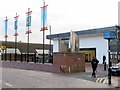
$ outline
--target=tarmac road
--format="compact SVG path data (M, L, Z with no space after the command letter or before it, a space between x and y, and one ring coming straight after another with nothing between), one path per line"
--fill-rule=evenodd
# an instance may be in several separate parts
M14 69L6 68L2 68L2 88L114 88L111 86L106 85L108 84L103 84L90 81L81 79L79 78L70 77L66 77L66 76L54 73L46 72L38 71L26 70Z

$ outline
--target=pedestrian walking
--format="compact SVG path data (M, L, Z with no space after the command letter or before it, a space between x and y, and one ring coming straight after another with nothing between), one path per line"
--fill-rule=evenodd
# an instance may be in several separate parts
M92 61L91 62L93 73L92 71L92 75L95 79L96 75L96 71L99 61L95 58L97 57L93 57Z
M103 65L105 63L106 57L107 56L103 55Z
M103 58L104 70L106 70L106 57L107 56L103 55Z

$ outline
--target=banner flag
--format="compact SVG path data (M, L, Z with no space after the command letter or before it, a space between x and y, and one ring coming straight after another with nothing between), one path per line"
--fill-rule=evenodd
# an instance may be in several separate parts
M7 25L8 20L6 18L5 23L5 37L7 37L7 33L8 23Z
M26 27L31 26L31 16L27 16L26 19Z
M47 28L47 5L43 7L41 7L41 31L45 30L49 30Z
M18 29L18 23L17 25L18 21L19 20L15 20L14 23L14 28L15 30Z
M7 33L7 22L5 22L5 36Z

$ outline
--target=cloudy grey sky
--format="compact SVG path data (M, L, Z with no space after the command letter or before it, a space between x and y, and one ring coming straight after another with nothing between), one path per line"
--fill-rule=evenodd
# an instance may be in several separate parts
M52 27L52 34L59 33L70 32L71 30L75 31L84 30L88 29L105 27L110 26L117 25L118 21L118 1L120 0L45 0L48 5L48 21L48 25L51 25ZM18 31L19 35L18 37L18 41L26 42L27 40L27 36L25 33L27 29L25 25L26 25L26 13L29 7L32 11L32 27L31 25L32 34L30 34L30 42L36 43L42 43L42 32L40 32L41 24L41 8L43 4L43 0L0 0L0 40L4 40L4 21L6 16L7 16L9 20L8 23L8 40L10 41L14 41L14 18L16 13L18 13L19 17L18 26ZM49 34L49 30L45 31L46 36L47 35ZM44 41L47 43L49 43L48 39Z

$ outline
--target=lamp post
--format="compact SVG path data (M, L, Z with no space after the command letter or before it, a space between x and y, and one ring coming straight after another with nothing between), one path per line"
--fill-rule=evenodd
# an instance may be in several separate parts
M17 31L18 25L17 27L18 17L19 17L16 12L16 16L14 17L15 19L14 24L15 34L14 32L15 40L15 61L17 61L17 49L16 51L17 47L17 38L18 34Z
M29 62L29 34L32 33L30 29L29 31L29 27L31 26L31 16L32 10L31 12L29 7L28 9L28 12L25 14L27 14L26 23L26 27L28 27L28 31L27 29L26 34L28 34L27 43L27 62Z

